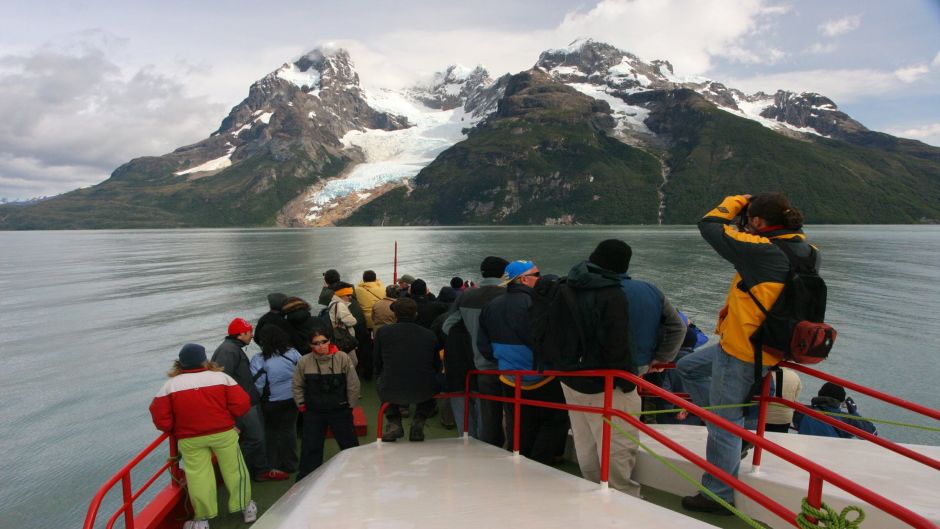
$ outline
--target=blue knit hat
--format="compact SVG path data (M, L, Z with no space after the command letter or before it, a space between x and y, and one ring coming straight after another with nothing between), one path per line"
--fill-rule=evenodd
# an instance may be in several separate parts
M207 359L205 348L201 345L197 344L189 343L183 346L179 353L179 360L180 364L183 369L195 369L203 366Z
M532 261L521 260L517 260L508 264L505 269L505 275L504 277L506 282L510 282L515 279L536 267Z

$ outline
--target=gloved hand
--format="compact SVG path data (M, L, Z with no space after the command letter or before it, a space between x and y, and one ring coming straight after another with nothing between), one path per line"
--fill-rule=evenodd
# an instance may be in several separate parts
M846 408L849 414L856 414L857 412L857 406L853 399L850 397L846 397L845 402Z
M298 406L298 409L300 413L305 413L307 408L305 404L302 404Z

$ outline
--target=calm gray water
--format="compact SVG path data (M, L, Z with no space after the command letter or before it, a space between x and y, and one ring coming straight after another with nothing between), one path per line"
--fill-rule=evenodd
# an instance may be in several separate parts
M346 279L358 279L364 269L374 269L385 283L391 280L393 240L400 241L399 271L426 279L435 292L454 275L478 280L478 262L486 255L534 259L542 271L563 274L604 238L619 237L633 245L632 276L656 282L674 302L704 329L711 329L733 271L700 238L695 227L535 228L354 228L307 230L209 230L58 232L0 232L0 381L5 395L0 401L0 465L4 476L0 494L0 528L80 527L88 502L99 485L157 435L146 410L182 342L201 342L211 351L223 337L228 320L239 315L254 321L266 310L265 294L275 290L315 300L325 268L336 267ZM824 254L823 272L830 288L828 318L841 333L832 357L821 369L933 407L939 407L937 351L940 343L940 226L812 227L808 232ZM890 410L862 396L855 397L864 415L928 424L912 414ZM895 440L940 445L937 433L880 426L881 435ZM814 394L820 383L804 379L804 401Z

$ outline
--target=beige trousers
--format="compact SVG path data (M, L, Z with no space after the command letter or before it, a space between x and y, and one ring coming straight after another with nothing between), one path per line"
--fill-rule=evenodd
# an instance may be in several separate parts
M578 462L583 477L596 483L600 482L600 465L603 442L603 415L570 411L569 415ZM611 432L611 449L609 479L609 486L613 488L636 497L640 496L640 484L630 479L636 460L638 446L612 427ZM615 387L613 394L612 407L623 412L635 414L641 412L641 400L636 389L629 393ZM604 408L604 393L587 394L576 391L562 383L563 393L568 404ZM639 437L639 430L620 418L614 418L612 422L634 436Z

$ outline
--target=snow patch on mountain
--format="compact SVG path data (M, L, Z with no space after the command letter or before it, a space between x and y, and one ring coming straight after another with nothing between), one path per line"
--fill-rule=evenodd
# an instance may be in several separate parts
M305 70L301 70L296 64L292 63L283 66L275 72L276 76L301 88L305 86L310 90L319 88L321 77L321 72L314 67L310 67Z
M364 156L364 162L355 166L346 176L328 181L320 190L306 200L310 205L306 220L315 221L333 203L356 192L360 201L369 195L365 192L386 184L412 178L422 169L433 161L439 153L465 138L463 130L476 124L482 118L468 115L462 107L449 110L438 110L432 109L405 95L389 90L364 92L364 98L373 109L395 115L405 116L413 126L406 129L391 131L370 129L349 131L340 141L348 148L358 148Z
M784 130L788 130L806 134L811 134L828 138L830 137L810 127L800 127L784 122L762 116L763 112L775 104L775 98L772 96L757 99L741 97L735 94L734 99L739 110L723 106L719 108L757 122L765 127L779 132Z
M569 86L590 97L607 102L611 108L613 116L617 124L614 130L615 136L623 137L628 132L645 135L655 135L645 124L644 120L649 116L650 111L646 108L627 104L624 100L607 92L607 86L582 83L568 83Z
M189 169L174 173L177 176L181 176L194 173L220 170L228 167L232 165L231 156L237 148L229 143L230 148L224 156L211 160Z

